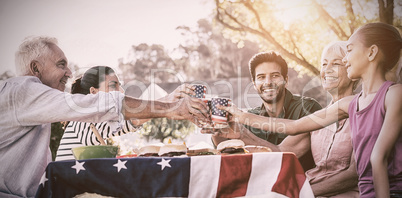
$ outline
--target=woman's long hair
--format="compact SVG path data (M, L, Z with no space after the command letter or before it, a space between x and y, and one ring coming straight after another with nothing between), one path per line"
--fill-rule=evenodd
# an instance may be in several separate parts
M107 66L94 66L86 71L83 75L83 76L75 80L76 81L72 84L71 93L74 94L76 93L85 94L85 95L90 93L90 87L99 88L99 84L104 81L105 81L105 76L108 75L116 73L113 69Z
M76 81L72 84L71 93L74 94L78 93L80 94L84 94L86 95L90 93L90 87L99 88L99 84L104 81L105 81L105 76L110 74L114 74L115 73L113 69L107 66L94 66L86 71L83 76L75 80ZM63 129L65 129L69 122L70 121L65 121L61 122L63 126Z

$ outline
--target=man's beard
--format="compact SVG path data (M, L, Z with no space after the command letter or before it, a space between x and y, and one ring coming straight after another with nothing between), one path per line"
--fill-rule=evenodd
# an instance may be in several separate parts
M266 98L262 90L260 88L259 92L260 98L265 102L269 104L273 104L277 102L277 100L281 99L285 94L285 89L284 85L277 86L276 84L272 84L268 86L265 87L268 88L273 88L279 91L278 92L278 93L275 98L269 99Z

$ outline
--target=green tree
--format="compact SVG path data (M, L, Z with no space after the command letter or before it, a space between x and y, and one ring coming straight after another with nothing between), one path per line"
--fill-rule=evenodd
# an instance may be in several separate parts
M57 152L60 142L61 139L64 133L64 123L58 122L54 123L51 123L51 133L49 146L52 154L52 160L54 161L56 157Z
M226 36L240 41L245 40L249 40L260 43L263 50L274 49L284 55L297 71L305 72L315 75L319 75L319 59L322 49L328 43L335 40L347 40L356 28L367 22L382 21L400 27L401 23L401 15L396 15L395 9L400 9L401 3L396 3L392 0L367 0L363 1L355 0L345 0L339 1L325 0L285 1L263 0L215 0L216 4L215 14L215 19L226 28L224 32Z

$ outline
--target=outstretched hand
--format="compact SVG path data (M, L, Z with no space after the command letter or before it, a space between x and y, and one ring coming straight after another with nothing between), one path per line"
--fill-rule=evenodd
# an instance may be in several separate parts
M241 139L243 135L244 129L245 129L243 125L238 123L233 122L229 122L229 127L220 129L208 128L202 128L200 132L204 134L212 134L213 136L225 138L234 139Z
M208 113L207 105L201 99L192 97L186 94L183 94L181 99L173 103L174 106L172 110L171 108L172 114L171 118L173 119L182 120L184 119L189 120L198 126L202 126L201 122L208 123L210 122L210 117Z
M174 90L174 91L167 95L159 99L160 101L167 102L176 102L181 99L190 95L194 95L195 94L194 90L195 90L193 86L188 84L183 84L179 86Z
M221 110L227 111L229 113L228 118L228 122L239 122L238 117L239 119L239 116L244 112L237 107L237 106L232 103L228 106L226 106L218 105L217 108Z

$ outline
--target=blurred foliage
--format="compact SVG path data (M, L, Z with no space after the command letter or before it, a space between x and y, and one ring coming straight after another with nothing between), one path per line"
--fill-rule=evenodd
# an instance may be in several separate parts
M153 82L157 83L178 82L197 80L201 79L206 80L224 78L250 76L247 65L250 58L259 51L258 44L247 41L240 46L229 39L224 38L222 32L222 27L214 26L207 19L202 19L197 22L197 27L193 28L182 26L176 28L186 40L171 52L169 52L161 45L150 45L146 44L134 45L129 51L128 56L119 60L119 67L122 72L121 76L124 82L135 80L146 83Z
M197 22L197 28L190 28L186 26L177 27L183 37L187 40L174 51L182 56L176 60L176 63L187 76L187 80L201 80L217 79L235 77L249 77L248 62L252 56L258 52L259 50L258 44L248 41L244 42L240 45L237 43L232 42L232 40L224 37L222 33L222 26L215 26L209 21L205 19L202 19Z
M351 34L360 26L366 23L371 22L379 21L391 23L400 29L401 25L401 11L401 2L390 0L342 0L338 1L328 0L284 0L280 1L270 0L215 0L216 4L215 15L215 21L225 27L223 33L226 38L231 38L235 43L249 41L259 43L262 50L274 50L278 51L285 56L290 66L296 69L300 74L307 73L314 75L319 75L320 61L321 52L325 45L336 40L347 40Z
M54 161L56 156L58 147L59 147L60 141L64 133L64 123L58 122L51 124L51 131L50 142L49 146L52 154L52 160Z
M119 67L122 72L122 78L124 82L128 82L135 79L135 80L140 81L146 83L152 82L156 83L167 82L171 82L174 78L174 72L170 72L177 69L175 63L168 53L164 46L155 44L149 45L144 43L137 46L133 45L129 52L129 54L124 60L123 58L119 60ZM166 71L173 74L173 75L166 75Z
M142 129L138 132L148 141L152 139L156 140L160 140L160 142L164 142L164 140L168 138L175 139L179 139L183 140L193 131L194 131L196 126L190 121L186 120L175 120L164 118L154 118L147 122L142 125Z

